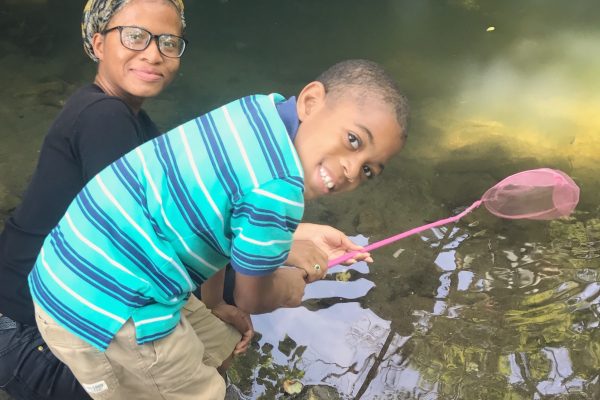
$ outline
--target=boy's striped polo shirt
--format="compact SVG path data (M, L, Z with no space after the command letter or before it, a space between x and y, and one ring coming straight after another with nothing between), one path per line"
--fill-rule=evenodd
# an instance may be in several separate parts
M89 182L70 205L64 217L46 239L29 280L33 300L65 328L101 350L105 350L116 333L130 317L135 324L139 344L167 336L179 321L181 308L195 288L230 262L236 271L251 275L268 274L286 261L292 240L292 235L301 220L304 206L302 168L292 142L275 106L284 97L274 94L245 97L188 122L133 150L107 167Z

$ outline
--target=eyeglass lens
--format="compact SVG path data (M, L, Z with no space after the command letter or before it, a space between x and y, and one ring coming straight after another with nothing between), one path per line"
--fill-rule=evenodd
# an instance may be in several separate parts
M149 32L141 28L135 27L123 27L120 29L121 37L121 41L124 46L132 50L136 50L140 51L146 49L154 36ZM164 34L156 36L158 40L158 46L159 50L164 56L177 58L181 56L185 49L185 40L175 35Z

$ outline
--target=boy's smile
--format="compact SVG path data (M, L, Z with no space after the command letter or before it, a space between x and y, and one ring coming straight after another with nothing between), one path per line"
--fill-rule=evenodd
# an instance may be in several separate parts
M384 165L392 155L399 151L403 144L402 131L393 109L375 96L359 96L350 89L347 96L328 100L321 83L314 82L306 86L298 98L298 114L301 122L294 143L304 169L305 179L305 198L309 199L326 194L352 190L365 181L378 175L382 172Z

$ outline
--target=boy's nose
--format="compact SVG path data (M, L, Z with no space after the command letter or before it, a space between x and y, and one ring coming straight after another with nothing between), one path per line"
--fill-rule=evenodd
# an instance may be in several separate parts
M344 166L344 175L348 182L353 183L358 180L360 171L360 168L357 163L346 162Z

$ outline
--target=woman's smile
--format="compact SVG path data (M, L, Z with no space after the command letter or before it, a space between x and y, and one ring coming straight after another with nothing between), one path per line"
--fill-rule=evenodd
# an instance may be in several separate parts
M131 71L140 79L147 82L154 82L159 81L163 79L163 75L159 72L152 69L144 68L132 68Z

